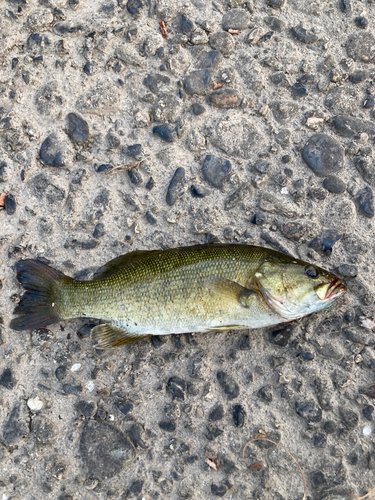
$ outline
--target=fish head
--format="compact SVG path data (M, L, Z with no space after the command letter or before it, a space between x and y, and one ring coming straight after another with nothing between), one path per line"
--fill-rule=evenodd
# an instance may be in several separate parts
M297 260L287 259L281 260L267 261L260 266L254 276L254 285L259 291L271 309L287 320L297 319L313 312L319 311L328 307L346 292L346 286L344 282L333 274L316 266Z

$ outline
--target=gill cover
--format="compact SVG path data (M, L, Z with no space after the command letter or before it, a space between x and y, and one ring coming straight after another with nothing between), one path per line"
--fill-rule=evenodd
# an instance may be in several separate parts
M347 290L337 277L326 271L298 260L287 263L275 261L266 262L259 267L254 277L254 283L271 309L287 320L293 320L304 316L313 312L319 311L327 307ZM330 293L334 287L336 293Z

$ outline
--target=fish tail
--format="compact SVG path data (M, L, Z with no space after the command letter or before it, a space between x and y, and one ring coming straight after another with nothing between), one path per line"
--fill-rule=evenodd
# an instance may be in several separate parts
M15 309L13 314L20 315L10 321L10 327L15 330L19 331L42 328L50 324L55 323L62 319L59 314L58 300L59 290L64 282L72 280L60 272L37 260L26 259L28 260L21 260L16 263L17 279L26 290L19 303Z

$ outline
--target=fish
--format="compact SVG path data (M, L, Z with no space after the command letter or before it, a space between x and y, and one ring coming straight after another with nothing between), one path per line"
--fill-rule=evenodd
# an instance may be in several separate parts
M240 244L219 244L215 243L160 250L137 250L115 258L97 270L91 281L76 280L37 260L28 259L18 261L15 266L18 280L26 290L13 313L17 316L10 321L10 328L19 331L37 329L65 320L77 318L93 318L105 321L92 329L91 338L104 348L116 347L149 335L175 334L260 328L294 320L329 307L346 292L346 285L339 277L317 266L267 248Z

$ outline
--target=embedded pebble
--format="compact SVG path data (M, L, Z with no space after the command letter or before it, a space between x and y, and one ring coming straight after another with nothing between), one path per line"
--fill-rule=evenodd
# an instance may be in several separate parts
M338 141L331 137L325 134L316 134L309 138L304 147L302 155L303 158L308 165L318 177L324 177L342 170L344 167L344 149Z
M179 167L176 171L169 185L166 196L166 200L168 205L172 206L182 197L185 192L185 168Z
M341 194L345 192L346 190L346 185L344 181L340 178L336 176L332 175L331 175L327 177L326 177L323 182L323 186L329 191L336 194Z
M374 216L374 198L372 189L370 187L366 187L362 193L360 195L358 199L359 207L362 214L369 218L375 217Z
M223 158L207 155L202 166L202 172L206 180L212 185L217 188L222 188L231 169L231 163L227 160Z

